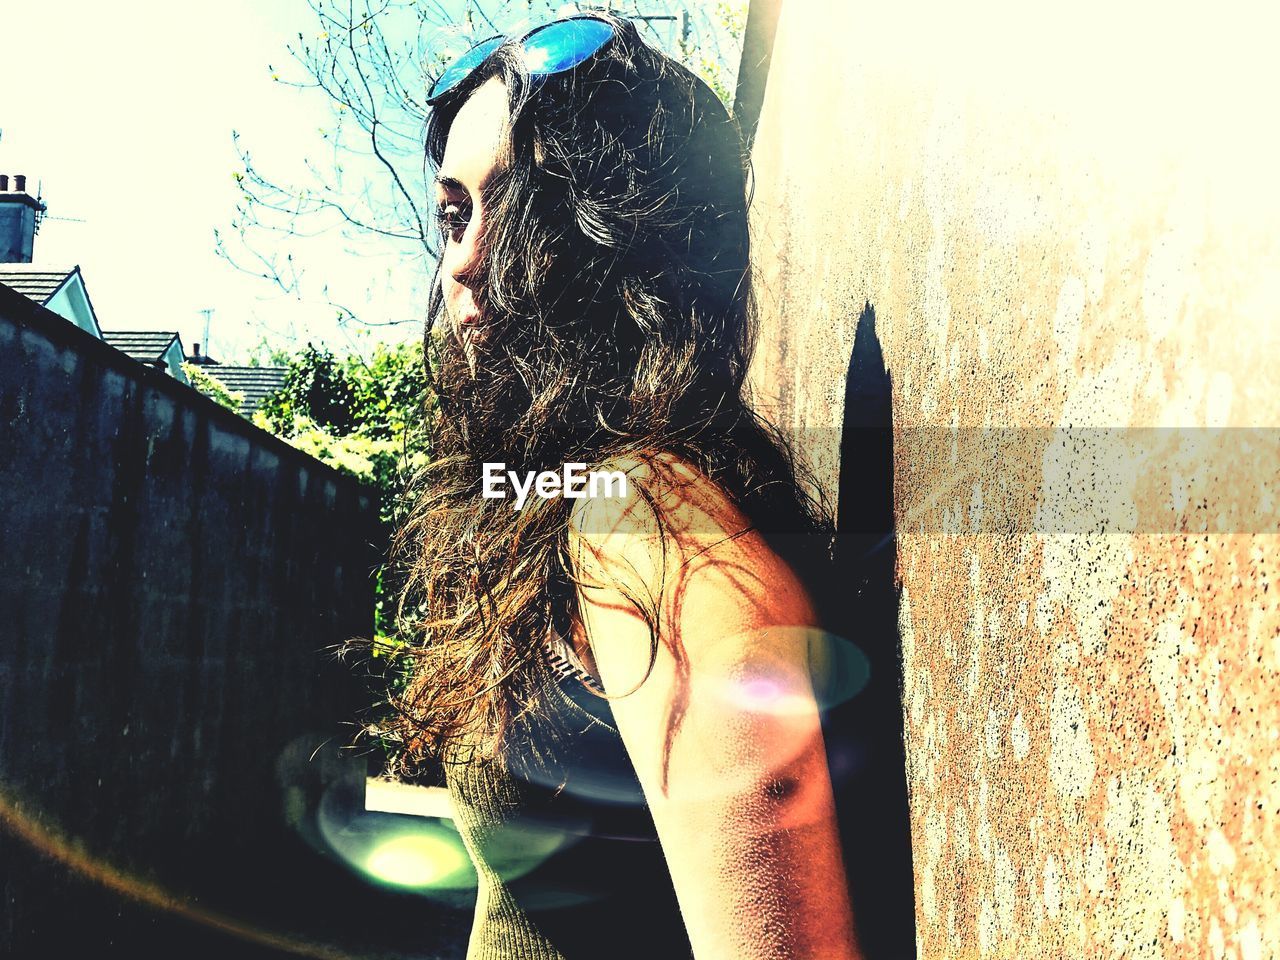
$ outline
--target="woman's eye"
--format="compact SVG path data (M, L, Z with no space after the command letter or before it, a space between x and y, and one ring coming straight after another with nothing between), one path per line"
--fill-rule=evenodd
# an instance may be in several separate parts
M460 205L455 203L446 203L438 206L436 210L436 220L443 236L456 242L460 242L462 236L466 229L468 221L466 213Z

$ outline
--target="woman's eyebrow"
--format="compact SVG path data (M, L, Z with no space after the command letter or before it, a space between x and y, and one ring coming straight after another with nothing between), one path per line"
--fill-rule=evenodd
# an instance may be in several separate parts
M464 184L456 178L445 175L438 175L435 179L436 183L447 190L454 190L468 192Z

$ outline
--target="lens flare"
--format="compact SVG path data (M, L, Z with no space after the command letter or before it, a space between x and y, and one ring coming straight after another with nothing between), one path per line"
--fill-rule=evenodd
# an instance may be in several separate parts
M476 884L476 875L461 839L451 822L432 817L367 811L349 789L337 784L325 792L317 811L317 822L323 843L352 869L370 881L426 895L433 895L452 903L461 895L470 895Z
M870 661L862 650L850 640L835 634L819 630L810 630L808 634L808 655L814 696L820 708L825 710L853 699L868 685L871 673Z
M468 873L470 865L467 856L455 834L452 840L432 832L427 832L424 824L424 831L393 837L382 841L375 846L364 863L364 871L375 879L391 885L409 888L422 888L446 884L460 875Z
M82 838L76 837L25 812L31 805L10 794L4 784L0 782L0 827L49 858L88 881L153 908L180 916L193 923L207 926L229 936L264 947L315 960L358 960L356 955L344 949L288 933L268 930L231 915L195 905L181 892L168 889L152 880L129 871L87 852Z
M757 676L742 680L731 680L726 682L726 696L744 710L759 713L769 713L785 715L793 715L813 709L813 699L805 697L801 690L789 690L786 681L779 677Z
M755 644L758 653L745 665L736 663L734 654L723 659L733 666L721 675L713 673L701 678L695 686L715 693L742 710L779 716L796 716L828 709L853 698L865 687L870 675L869 661L857 646L840 636L814 628L771 628L767 639ZM734 636L720 642L727 649L732 644L746 646L744 638ZM796 666L802 659L808 665L806 670Z

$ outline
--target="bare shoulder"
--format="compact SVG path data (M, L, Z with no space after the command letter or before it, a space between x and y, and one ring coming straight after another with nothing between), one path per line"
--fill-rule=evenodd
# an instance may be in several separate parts
M689 461L668 452L613 459L595 469L620 473L628 479L620 496L588 498L576 501L571 517L571 551L577 574L601 591L640 589L653 596L676 593L707 608L734 604L761 608L766 598L775 618L798 624L814 618L808 596L790 567L771 548L727 491Z
M727 492L689 461L670 453L657 453L613 458L595 468L595 472L622 478L626 481L609 485L610 495L587 497L576 501L570 518L573 533L595 542L620 533L655 536L664 531L696 533L733 533L749 527L751 523L733 503Z

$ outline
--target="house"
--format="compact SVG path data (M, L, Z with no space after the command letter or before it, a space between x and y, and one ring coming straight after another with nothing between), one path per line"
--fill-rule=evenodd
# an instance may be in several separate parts
M23 175L0 174L0 282L101 339L102 334L78 267L32 266L35 238L46 210L44 202L27 191L27 178Z
M29 263L0 262L0 282L50 310L100 339L103 335L78 266L64 267L35 266ZM4 195L0 195L0 212L4 209ZM0 235L0 247L5 246L5 239ZM0 217L0 230L4 221Z
M101 335L107 343L142 363L165 372L181 383L190 383L181 366L185 358L179 335L176 331L107 331Z
M178 332L145 330L103 331L94 312L79 266L59 267L32 263L35 241L46 206L42 200L28 193L26 176L0 174L0 285L7 286L146 365L167 373L180 383L191 384L182 366L184 362L217 368L207 371L230 390L244 396L239 413L250 419L266 396L284 385L286 368L223 365L200 352L200 345L195 343L194 356L186 358Z
M44 202L28 193L26 176L0 174L0 283L10 288L143 363L166 372L180 382L189 383L181 365L185 356L177 332L134 331L103 332L89 297L79 266L59 267L32 263L35 237L46 209Z
M34 241L47 207L42 201L28 193L26 176L0 174L0 282L101 339L102 334L78 267L55 267L32 264Z

